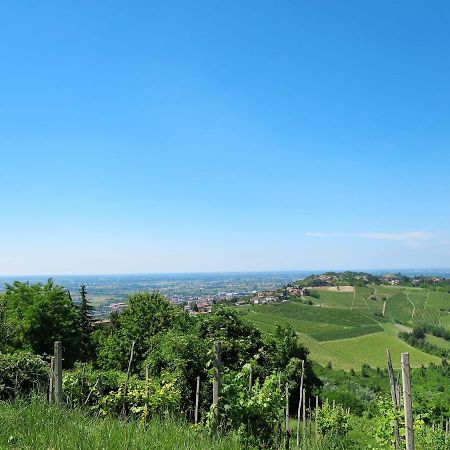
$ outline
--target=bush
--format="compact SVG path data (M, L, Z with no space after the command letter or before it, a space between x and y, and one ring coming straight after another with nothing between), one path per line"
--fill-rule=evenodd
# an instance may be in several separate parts
M171 374L165 373L161 378L149 377L148 382L139 379L135 376L129 377L126 396L123 396L126 378L126 374L118 371L99 371L86 366L83 368L78 366L75 371L65 371L63 377L63 390L67 402L72 405L89 405L91 409L103 416L110 415L115 416L121 413L124 405L126 414L130 413L135 418L144 419L154 417L160 413L165 413L179 407L180 403L180 393L176 380Z
M278 386L278 375L272 374L261 383L257 379L250 390L248 385L250 365L246 364L241 372L227 371L224 375L222 381L220 415L220 426L223 431L228 432L234 430L238 432L244 448L272 448L275 442L278 422L284 403L281 390ZM210 410L206 426L210 429L215 429L214 410Z
M339 405L334 406L336 407L331 406L329 402L325 401L319 410L318 415L318 425L322 435L327 436L327 435L336 436L345 436L349 430L349 423L350 415Z
M21 394L28 395L34 390L44 390L48 387L49 371L47 363L39 356L26 352L18 352L11 354L0 354L0 400L11 399Z

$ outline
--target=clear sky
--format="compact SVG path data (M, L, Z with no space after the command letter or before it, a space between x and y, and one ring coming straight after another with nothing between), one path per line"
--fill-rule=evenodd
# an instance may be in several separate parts
M450 3L446 1L248 1L43 1L0 1L0 275L308 269L450 267Z

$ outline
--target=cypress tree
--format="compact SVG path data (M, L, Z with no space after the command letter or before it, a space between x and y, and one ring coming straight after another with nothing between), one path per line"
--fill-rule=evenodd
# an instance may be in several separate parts
M91 352L91 341L90 337L92 330L91 324L92 320L93 312L93 307L89 301L88 301L86 288L83 283L80 287L80 300L79 313L80 319L81 349L81 356L83 360L87 360L90 356Z

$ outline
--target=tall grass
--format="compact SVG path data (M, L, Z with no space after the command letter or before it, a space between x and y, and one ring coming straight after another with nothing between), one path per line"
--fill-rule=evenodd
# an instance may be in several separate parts
M113 418L97 418L80 409L70 409L49 404L40 398L34 398L30 401L19 400L9 403L0 401L0 449L45 450L75 449L80 450L139 450L143 449L152 450L196 449L201 450L234 450L240 448L236 438L232 436L225 437L214 441L205 433L189 424L168 419L164 420L153 420L144 425L134 421L123 421Z

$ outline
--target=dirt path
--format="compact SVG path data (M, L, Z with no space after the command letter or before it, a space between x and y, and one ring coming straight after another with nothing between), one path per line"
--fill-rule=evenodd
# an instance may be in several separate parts
M425 319L424 315L428 300L430 296L431 290L428 290L428 292L425 300L423 309L422 314L422 318Z
M366 297L363 297L365 303L368 310L370 311L370 309L368 305Z
M405 294L408 301L409 301L413 308L411 316L411 320L413 319L415 314L416 308L414 304L410 298L407 290L405 290Z
M353 297L352 301L351 310L352 310L354 305L356 294L356 289L354 289L353 293Z

